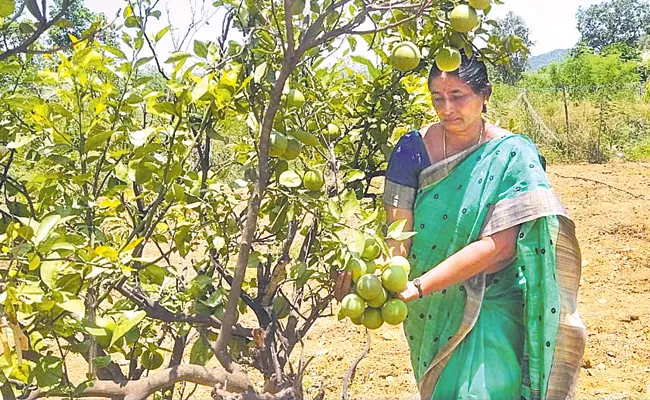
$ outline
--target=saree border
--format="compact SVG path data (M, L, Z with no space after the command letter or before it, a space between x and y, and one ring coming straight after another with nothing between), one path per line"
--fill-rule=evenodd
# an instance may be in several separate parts
M547 399L562 399L571 400L575 398L575 393L587 339L586 329L579 316L577 309L577 293L579 288L582 264L580 251L575 233L575 225L570 219L563 216L559 217L560 225L556 247L556 273L558 286L560 293L560 318L554 353L554 357L548 382Z
M548 188L539 188L513 197L504 199L491 206L486 216L480 236L482 238L518 225L544 216L557 215L569 218L568 212L552 189Z
M469 148L443 160L439 161L423 170L418 177L419 189L422 189L440 181L449 175L455 168L469 157L474 151L488 143L488 141L475 145Z
M383 202L393 207L408 209L412 209L415 202L416 193L416 189L408 186L393 182L388 179L385 180L384 197Z
M546 397L550 399L574 399L581 362L586 344L586 330L577 312L577 295L581 270L581 262L579 246L575 234L575 225L552 189L541 188L502 200L490 208L479 237L484 237L520 224L556 214L561 222L556 245L556 265L557 281L560 294L560 319ZM467 281L465 285L467 294L466 304L460 327L449 342L441 349L423 375L419 387L421 400L431 400L438 380L456 348L473 328L478 319L486 287L486 273L480 273Z

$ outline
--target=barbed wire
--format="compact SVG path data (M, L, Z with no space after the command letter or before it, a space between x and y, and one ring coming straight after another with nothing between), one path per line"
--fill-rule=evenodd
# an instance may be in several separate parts
M542 92L557 92L563 89L570 90L585 90L596 91L602 89L609 89L622 90L631 88L643 90L645 89L645 83L637 82L630 82L626 83L601 85L569 85L547 86L539 86L535 85L527 86L509 86L512 88L517 90L521 93L526 91L531 92L539 91Z

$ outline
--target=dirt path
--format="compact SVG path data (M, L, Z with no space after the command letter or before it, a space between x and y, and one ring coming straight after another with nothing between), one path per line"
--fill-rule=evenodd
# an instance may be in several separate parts
M621 189L650 199L650 164L623 163L602 165L558 165L549 167L549 176L554 188L575 220L584 260L583 276L579 300L581 316L588 329L588 342L577 395L577 399L650 399L650 202L597 183L568 177L581 177L604 182ZM408 358L407 346L401 327L383 327L372 335L370 354L359 364L358 370L349 390L350 400L381 399L412 399L417 392ZM316 394L321 387L325 390L327 399L340 399L343 377L350 364L365 347L365 332L349 322L340 322L333 318L320 321L311 332L306 343L306 353L315 357L305 379L307 393Z

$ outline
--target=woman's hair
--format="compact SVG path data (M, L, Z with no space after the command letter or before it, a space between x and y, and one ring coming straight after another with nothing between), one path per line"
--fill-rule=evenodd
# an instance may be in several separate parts
M468 58L463 50L460 50L461 56L461 63L458 69L447 74L458 76L462 80L469 85L476 94L483 95L489 95L491 92L491 84L489 79L486 65L481 61L477 59L475 54ZM428 82L430 88L432 81L443 73L434 62L431 67Z

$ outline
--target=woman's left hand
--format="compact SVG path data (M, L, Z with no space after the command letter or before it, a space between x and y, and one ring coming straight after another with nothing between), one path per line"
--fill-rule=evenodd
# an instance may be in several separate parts
M395 294L395 297L405 302L411 301L419 298L419 293L417 288L413 283L412 281L408 281L405 289L401 292Z

